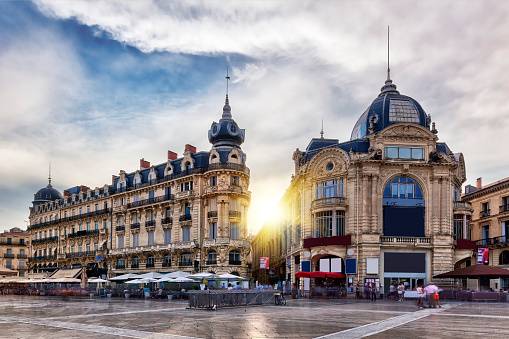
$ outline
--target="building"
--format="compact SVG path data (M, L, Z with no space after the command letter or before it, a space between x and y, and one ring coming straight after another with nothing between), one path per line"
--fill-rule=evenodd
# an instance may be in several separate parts
M282 233L280 229L281 225L280 223L275 222L273 223L264 225L254 237L251 244L252 248L252 271L253 279L261 284L273 284L285 280L285 256L282 255ZM268 268L260 268L260 258L263 257L268 258Z
M28 264L27 247L29 236L28 232L24 231L19 228L11 228L11 229L0 234L0 277L5 276L15 276L24 277L28 269Z
M324 138L322 129L321 137L312 139L304 151L297 149L293 155L295 167L291 182L283 198L286 214L282 230L283 250L289 265L286 278L306 289L311 285L324 283L319 279L309 281L294 278L297 272L326 271L347 273L344 282L351 286L357 282L378 281L386 292L392 282L405 282L408 288L415 288L418 282L430 282L434 275L452 270L457 262L471 257L474 244L466 239L466 231L454 233L453 220L456 216L462 220L462 230L467 226L471 211L469 204L460 202L461 187L466 179L465 165L463 155L452 151L445 142L439 141L435 124L417 101L399 93L388 72L388 77L379 94L361 115L354 127L349 141L341 142L337 139Z
M79 186L64 191L63 197L50 183L36 193L30 212L30 249L32 256L32 268L35 272L66 267L87 267L89 275L107 273L113 275L130 272L165 271L183 270L247 275L250 247L247 231L247 212L250 200L249 183L250 173L246 165L246 156L241 147L246 134L232 118L228 95L219 122L213 122L208 133L208 139L212 145L210 151L197 151L195 147L187 144L181 158L173 151L167 151L167 159L164 163L153 165L141 158L139 170L131 172L122 171L112 177L111 183L95 189Z
M467 186L463 201L471 204L473 211L469 230L471 239L476 242L477 248L488 248L489 252L489 265L499 266L503 268L509 268L509 177L484 186L482 184L482 178L478 178L475 186ZM505 289L509 289L509 279L497 279L492 281L490 285L493 289L497 290L501 288ZM466 259L472 264L478 263L474 253L474 257Z

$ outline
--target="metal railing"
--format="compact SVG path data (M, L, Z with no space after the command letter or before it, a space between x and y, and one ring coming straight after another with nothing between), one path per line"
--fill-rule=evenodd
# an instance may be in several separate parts
M272 290L268 291L246 290L209 290L205 291L188 291L189 301L189 307L191 308L214 309L226 307L243 307L253 305L274 304L275 296L274 297L276 291Z
M190 221L192 219L191 214L183 214L185 215L180 215L179 217L179 221Z
M381 236L379 240L383 243L389 243L410 244L430 244L431 242L431 238L429 237L417 237L397 236Z
M229 213L229 215L230 217L239 218L241 217L241 212L239 211L234 211L230 210Z
M20 259L27 259L27 254L17 254L17 258Z
M51 236L53 237L48 237L40 239L36 239L32 240L32 244L34 245L42 243L57 241L58 241L58 236Z
M15 258L15 254L13 253L4 253L3 257L6 258Z
M130 225L130 229L132 230L136 230L138 229L139 231L140 227L140 223L139 222L137 223L133 223Z
M505 235L507 236L501 236L489 238L482 239L475 242L478 247L487 246L505 246L509 244L509 235Z
M93 229L95 230L83 230L68 234L67 237L67 238L71 239L74 238L90 236L98 235L99 234L99 230L97 229Z
M208 211L207 213L207 217L210 218L217 218L218 215L218 211Z
M126 231L125 230L125 225L118 225L120 226L116 226L115 230L118 232Z
M128 203L127 206L128 209L143 206L166 201L175 199L174 198L174 196L170 194L166 194L158 197L150 198L134 202Z
M161 219L161 224L173 224L173 220L172 217L166 217Z
M145 222L145 227L152 227L156 225L156 220L149 220Z
M478 217L483 218L489 217L491 213L490 214L490 209L486 210L484 210L480 211L480 216Z

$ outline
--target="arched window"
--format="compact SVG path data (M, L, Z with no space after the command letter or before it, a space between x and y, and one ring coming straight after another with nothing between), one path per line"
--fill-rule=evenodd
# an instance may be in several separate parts
M240 251L236 250L233 250L229 252L229 264L232 265L240 265L241 263L241 258Z
M425 203L422 189L416 180L407 176L396 176L387 183L384 189L383 202L383 234L386 236L396 236L425 237L425 232L424 222L425 216Z
M185 252L181 254L179 258L179 266L192 266L192 254L187 252Z
M217 252L213 250L212 250L208 252L207 259L207 265L216 265L217 263Z
M499 259L499 265L509 265L509 250L504 250L506 251L501 252Z

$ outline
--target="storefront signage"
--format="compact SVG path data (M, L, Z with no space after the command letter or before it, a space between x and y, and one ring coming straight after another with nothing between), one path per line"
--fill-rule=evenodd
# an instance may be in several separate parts
M489 248L478 248L477 257L477 263L479 264L483 264L488 265L489 263Z
M260 269L268 269L270 268L269 263L269 257L260 257L259 260L259 265Z
M356 274L357 272L357 266L356 259L346 259L345 262L345 268L346 274Z

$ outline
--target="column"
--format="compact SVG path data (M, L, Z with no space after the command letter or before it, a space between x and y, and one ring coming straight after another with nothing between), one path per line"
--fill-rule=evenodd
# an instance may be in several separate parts
M463 237L461 238L466 239L467 237L467 218L466 214L463 214Z
M379 233L378 216L378 206L380 197L378 196L377 192L378 180L378 176L374 175L372 177L371 204L372 202L371 209L371 232L374 233Z
M363 175L362 178L362 211L360 221L361 219L361 224L363 232L364 233L368 233L369 231L369 225L367 221L368 211L368 187L369 183L368 179L369 179L367 175Z

